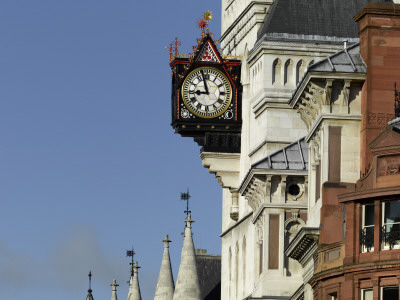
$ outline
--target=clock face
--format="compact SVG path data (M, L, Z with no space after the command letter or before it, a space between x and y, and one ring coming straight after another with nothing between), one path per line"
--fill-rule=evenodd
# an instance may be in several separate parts
M221 115L229 108L232 98L232 90L230 82L222 72L214 68L208 67L203 67L193 70L186 78L182 87L182 96L185 106L195 115L202 118L213 118Z

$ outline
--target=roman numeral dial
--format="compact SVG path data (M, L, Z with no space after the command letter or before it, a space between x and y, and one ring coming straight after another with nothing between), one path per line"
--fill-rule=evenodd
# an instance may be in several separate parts
M217 69L210 67L201 67L190 72L184 81L182 88L182 96L185 106L195 115L202 118L214 118L223 114L228 108L232 99L232 87L226 75Z

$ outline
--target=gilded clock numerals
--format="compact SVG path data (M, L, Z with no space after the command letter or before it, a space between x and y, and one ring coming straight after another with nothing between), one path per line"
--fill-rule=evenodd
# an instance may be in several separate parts
M222 72L217 69L209 67L203 67L196 69L189 74L184 81L182 89L182 97L185 105L195 116L206 118L212 118L217 117L224 113L230 105L232 98L232 91L230 83L226 76Z

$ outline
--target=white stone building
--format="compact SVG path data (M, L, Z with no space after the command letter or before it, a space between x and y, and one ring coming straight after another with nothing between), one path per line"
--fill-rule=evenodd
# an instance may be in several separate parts
M310 66L358 42L358 24L351 18L369 1L363 0L278 0L272 1L222 0L222 34L220 42L224 54L242 56L241 80L243 87L242 110L241 149L240 153L201 152L204 167L216 176L223 189L222 252L221 299L295 299L296 291L301 290L307 299L313 299L310 287L304 288L303 283L309 275L297 261L289 258L284 251L302 227L319 227L320 202L316 191L329 176L329 136L337 134L329 128L344 125L339 137L346 152L341 168L343 181L356 182L359 170L359 145L355 146L349 141L360 133L360 88L359 81L364 75L360 72L349 72L342 85L332 84L333 80L324 81L324 86L318 85L318 80L308 81L306 98L296 99L296 104L289 102L295 89ZM301 108L310 106L313 96L320 96L327 90L334 94L336 104L323 106L316 115L309 116L310 111ZM313 77L326 76L323 72L314 72ZM329 58L324 62L333 66Z

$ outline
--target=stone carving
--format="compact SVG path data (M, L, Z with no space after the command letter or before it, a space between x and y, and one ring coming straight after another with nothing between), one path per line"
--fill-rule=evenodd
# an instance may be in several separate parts
M258 243L262 243L263 239L263 217L262 219L263 214L260 214L260 215L255 224L256 228L256 233L257 241Z
M393 175L400 174L400 155L393 155L389 156L380 157L379 156L377 166L378 164L378 176L388 176Z
M363 115L363 128L381 128L387 125L388 122L394 118L394 114L386 113L376 113L370 112Z
M257 210L261 205L266 197L266 183L263 181L259 179L254 177L249 184L244 194L245 198L248 202L249 205L252 209L254 214Z

